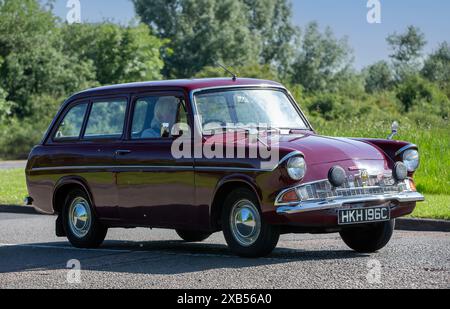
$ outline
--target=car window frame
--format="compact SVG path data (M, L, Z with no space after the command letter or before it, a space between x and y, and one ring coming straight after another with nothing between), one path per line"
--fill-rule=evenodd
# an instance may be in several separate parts
M192 129L192 114L189 109L186 94L181 91L173 90L171 91L163 91L145 92L132 95L130 99L130 107L125 138L125 141L138 144L143 143L170 141L172 142L179 137L170 136L165 138L160 137L152 138L148 138L132 139L132 133L134 114L137 101L140 99L151 97L176 97L181 99L185 110L188 124ZM179 114L178 108L176 116L178 118Z
M194 114L198 119L200 115L197 104L197 95L207 93L224 92L238 90L273 90L281 92L285 94L292 105L296 111L297 111L307 127L309 127L303 131L308 131L315 132L315 130L298 103L296 101L290 91L283 87L267 86L259 86L246 85L242 86L221 86L205 88L201 88L193 90L191 90L189 95L191 104L193 106ZM201 123L195 123L197 129L200 133L200 137L203 138L207 135Z
M87 114L83 127L82 132L80 139L80 142L87 143L97 143L114 142L118 142L124 139L127 126L128 115L130 107L130 102L129 95L123 94L124 95L104 96L98 97L94 97L90 98L89 102L89 106ZM109 137L105 136L104 138L90 138L85 136L87 128L93 105L93 104L98 103L110 102L114 102L114 100L118 101L123 99L126 103L126 108L123 123L122 133L120 137Z
M85 124L87 120L87 115L89 114L90 106L90 99L82 99L70 103L66 106L64 110L61 114L58 120L53 127L50 136L51 136L50 140L52 144L63 144L79 142L84 131ZM84 104L88 105L87 106L84 116L81 129L79 134L77 138L73 137L74 138L64 138L56 139L56 134L61 125L66 118L69 113L76 107Z

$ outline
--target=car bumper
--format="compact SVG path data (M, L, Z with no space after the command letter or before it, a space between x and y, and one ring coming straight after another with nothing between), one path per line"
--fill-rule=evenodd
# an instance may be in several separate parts
M407 192L402 194L379 196L374 196L354 197L344 198L322 201L318 201L304 202L287 206L279 206L276 211L280 215L286 215L318 211L324 210L337 209L347 205L367 203L374 204L384 204L388 202L406 203L421 202L425 200L424 196L416 192Z

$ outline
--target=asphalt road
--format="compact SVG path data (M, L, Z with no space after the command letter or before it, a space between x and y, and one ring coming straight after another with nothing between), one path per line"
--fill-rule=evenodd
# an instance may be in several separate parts
M0 161L0 170L13 169L18 169L20 168L25 169L27 161Z
M143 229L129 230L113 230L109 232L107 241L101 249L89 251L71 248L67 242L54 236L54 217L0 213L0 288L238 288L450 288L450 233L438 233L397 232L389 246L377 254L370 255L356 254L349 250L336 235L315 236L309 235L291 235L283 236L278 248L270 257L261 259L241 259L230 254L221 234L215 234L206 242L199 244L186 244L179 241L177 235L172 231ZM67 262L74 259L80 261L82 271L78 277L68 270ZM382 267L380 272L371 272L373 280L368 281L369 270L376 270L377 265ZM68 279L79 278L78 283L68 283Z

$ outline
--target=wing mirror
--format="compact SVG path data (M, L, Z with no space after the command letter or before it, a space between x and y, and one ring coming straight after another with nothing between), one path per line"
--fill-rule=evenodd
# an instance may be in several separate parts
M161 126L161 130L160 135L161 133L161 138L169 138L170 136L170 124L168 123L162 123Z
M391 133L388 138L389 140L393 140L394 138L398 133L399 128L399 124L396 120L395 122L393 122L391 129L392 130Z

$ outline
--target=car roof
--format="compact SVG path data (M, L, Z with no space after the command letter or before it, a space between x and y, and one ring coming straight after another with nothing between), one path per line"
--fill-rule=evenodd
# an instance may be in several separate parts
M281 84L273 81L256 79L242 78L238 78L234 80L231 78L209 78L205 79L188 79L174 80L154 81L120 84L88 89L75 94L67 101L69 101L86 97L98 96L112 94L118 94L126 92L136 92L148 90L178 89L184 90L188 92L196 90L218 87L247 86L258 86L279 87L283 87Z

